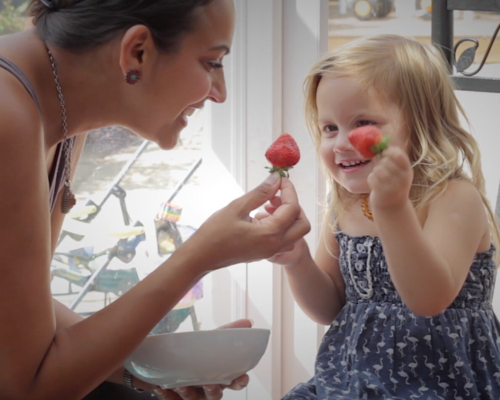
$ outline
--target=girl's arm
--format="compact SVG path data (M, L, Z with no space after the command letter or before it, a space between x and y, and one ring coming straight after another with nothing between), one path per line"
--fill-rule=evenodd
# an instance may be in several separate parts
M382 242L390 273L397 290L405 304L416 314L430 316L438 314L451 304L461 289L468 273L475 254L479 251L488 250L490 242L487 216L480 194L472 184L466 181L450 181L444 193L434 199L430 204L424 226L419 222L417 215L408 197L388 207L380 206L373 208L374 219ZM396 176L408 166L409 162L400 153L387 152L382 158L389 157L383 162L389 165L387 180L391 176ZM396 170L391 170L391 157L395 163ZM398 196L387 197L396 199Z
M321 239L314 259L312 258L308 247L304 239L298 240L292 253L296 253L295 259L286 265L285 269L292 292L295 299L301 308L313 321L325 325L330 325L345 303L345 287L338 263L338 244L332 232L328 232ZM287 257L286 252L282 257Z

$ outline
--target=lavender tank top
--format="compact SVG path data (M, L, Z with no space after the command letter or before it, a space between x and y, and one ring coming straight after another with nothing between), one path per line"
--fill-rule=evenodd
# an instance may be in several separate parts
M65 156L62 144L62 142L57 145L55 157L48 177L49 181L50 192L49 196L50 211L53 211L58 194L62 186L64 179L65 166L64 165ZM12 73L22 84L33 99L41 115L41 107L33 86L26 76L18 66L6 58L0 55L0 67ZM71 141L69 148L72 148L75 138L70 138L65 140Z

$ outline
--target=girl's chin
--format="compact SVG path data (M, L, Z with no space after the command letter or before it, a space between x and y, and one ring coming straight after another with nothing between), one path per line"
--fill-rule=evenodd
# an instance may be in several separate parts
M357 195L369 193L370 191L369 187L366 185L345 185L341 184L341 185L346 191L349 195Z

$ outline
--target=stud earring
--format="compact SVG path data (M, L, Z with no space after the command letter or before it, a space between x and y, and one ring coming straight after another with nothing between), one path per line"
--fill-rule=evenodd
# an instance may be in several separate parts
M141 78L141 71L137 69L132 69L128 71L125 76L125 80L128 84L132 85L137 83Z

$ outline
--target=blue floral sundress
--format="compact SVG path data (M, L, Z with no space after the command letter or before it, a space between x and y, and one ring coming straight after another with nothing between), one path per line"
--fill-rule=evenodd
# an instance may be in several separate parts
M318 351L314 376L309 382L297 385L281 400L341 400L362 399L425 400L450 399L500 400L500 325L492 309L492 302L496 271L493 255L495 250L493 246L486 252L476 254L465 282L457 298L445 311L434 317L421 317L414 314L404 305L391 280L380 240L376 237L364 236L349 236L343 233L337 233L336 237L340 247L340 267L346 286L346 304L325 335Z

